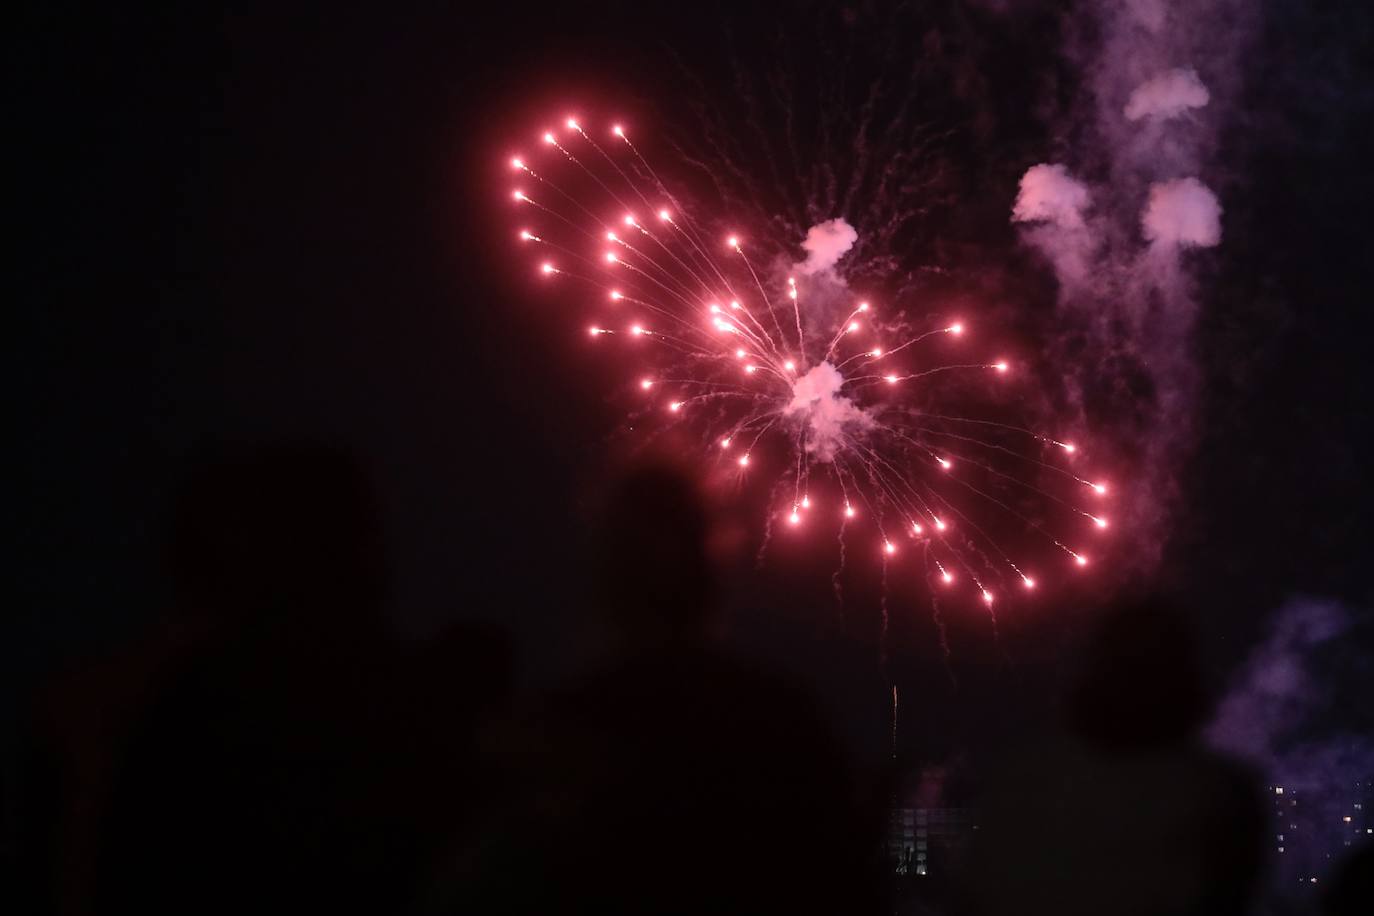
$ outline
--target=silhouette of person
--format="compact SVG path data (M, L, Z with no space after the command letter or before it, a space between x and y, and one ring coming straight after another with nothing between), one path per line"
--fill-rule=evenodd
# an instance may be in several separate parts
M972 893L984 913L1228 914L1246 912L1260 865L1264 819L1255 784L1239 766L1200 747L1196 734L1208 711L1185 619L1157 600L1125 603L1104 615L1085 656L1083 670L1065 701L1065 735L1009 763L985 799L974 851Z
M224 622L215 637L167 678L137 727L116 784L100 860L98 892L101 911L116 913L383 911L403 908L433 843L457 818L454 792L468 787L470 759L426 717L443 715L449 732L461 736L471 699L456 687L441 705L420 695L433 688L389 644L378 613L385 586L381 531L370 483L351 456L321 445L281 445L230 457L210 489L219 509L181 534L196 568L197 591Z
M631 468L613 483L594 545L600 612L613 633L614 650L605 665L549 700L531 730L528 777L513 788L518 802L468 887L448 898L451 909L474 904L488 912L530 912L553 909L605 913L852 913L866 910L861 872L872 838L860 833L844 765L808 695L721 646L713 611L714 583L706 549L710 520L690 478L665 462L647 462Z
M24 823L27 862L21 869L27 912L80 916L91 912L100 829L110 801L112 779L126 752L131 730L163 677L215 633L226 607L220 599L222 538L240 495L233 490L241 476L225 456L203 456L192 462L173 499L163 557L172 588L172 604L138 637L97 658L86 658L55 677L38 696L27 751Z

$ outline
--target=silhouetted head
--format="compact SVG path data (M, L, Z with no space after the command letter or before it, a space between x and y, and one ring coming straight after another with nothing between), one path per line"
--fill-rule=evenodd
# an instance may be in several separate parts
M1114 749L1140 749L1189 741L1206 716L1207 709L1191 631L1182 615L1157 598L1126 602L1108 610L1086 647L1081 673L1068 698L1066 714L1070 731L1098 746Z
M621 634L633 641L670 640L702 635L706 627L713 586L706 550L708 522L704 503L690 477L664 461L633 466L612 483L605 506L595 553L601 596L611 621Z
M355 617L375 611L383 585L380 527L369 481L353 458L340 450L314 445L282 445L217 456L197 464L177 497L168 557L179 605L225 616L308 616Z

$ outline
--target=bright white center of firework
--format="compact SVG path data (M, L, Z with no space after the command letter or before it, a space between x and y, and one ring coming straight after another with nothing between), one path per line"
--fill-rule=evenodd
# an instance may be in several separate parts
M783 410L784 415L801 423L806 427L805 447L818 461L830 462L845 445L845 437L861 433L874 425L873 419L850 399L840 394L845 379L835 366L828 362L822 362L798 377L792 386L793 398Z

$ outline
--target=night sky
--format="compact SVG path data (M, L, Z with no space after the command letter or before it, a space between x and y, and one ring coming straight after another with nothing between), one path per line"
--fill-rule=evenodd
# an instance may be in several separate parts
M625 415L610 372L579 335L586 318L543 292L513 247L506 158L567 110L608 111L690 134L694 104L735 116L730 86L737 70L762 80L781 59L854 39L918 57L922 116L948 136L937 153L951 164L919 238L954 263L973 257L1000 264L1000 282L1032 316L1053 306L1053 285L1006 220L1021 172L1063 148L1053 112L1077 87L1060 51L1065 26L1056 4L1007 3L934 3L900 13L895 33L863 2L846 13L810 4L706 5L679 13L612 5L544 10L531 3L433 6L424 14L151 13L44 6L10 31L9 84L19 89L7 135L21 162L9 170L20 245L18 292L8 297L18 456L10 568L19 586L2 635L8 719L47 675L136 635L170 600L159 553L169 498L189 456L213 441L320 439L354 448L376 477L384 503L393 586L388 607L398 633L420 640L454 620L496 620L514 635L526 684L548 684L576 665L589 497ZM1214 161L1225 206L1225 239L1199 266L1196 348L1203 377L1196 446L1177 473L1182 493L1153 582L1194 614L1212 680L1223 683L1289 595L1334 597L1364 616L1371 605L1370 292L1374 14L1362 6L1269 2L1262 15ZM893 593L893 677L917 697L908 748L930 760L991 747L1050 718L1065 648L1080 636L1096 593L1082 588L1008 622L996 643L982 618L950 610L952 658L942 660L920 595ZM741 643L817 679L856 752L870 757L885 741L887 679L876 658L877 589L856 589L843 619L833 603L825 558L777 559L756 572L750 546L727 576L726 612ZM1038 318L1010 329L1032 342Z

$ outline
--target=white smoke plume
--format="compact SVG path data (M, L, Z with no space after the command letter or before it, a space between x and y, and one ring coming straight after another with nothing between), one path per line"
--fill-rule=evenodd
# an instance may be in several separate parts
M868 412L840 393L846 379L831 361L822 361L808 369L793 382L791 400L783 409L783 415L799 425L803 448L817 461L829 463L846 444L844 438L860 435L875 425ZM857 230L842 217L813 224L801 245L808 255L804 261L791 265L791 271L803 276L804 323L813 329L823 327L828 330L842 310L852 307L852 298L845 278L834 267L858 240Z
M1078 411L1084 434L1124 461L1141 484L1119 509L1137 534L1136 571L1148 573L1166 542L1163 526L1177 500L1176 470L1194 440L1197 373L1191 339L1201 296L1191 272L1197 256L1222 242L1222 204L1205 182L1221 171L1212 156L1229 102L1236 97L1243 52L1256 20L1255 0L1079 0L1066 20L1066 54L1082 75L1079 99L1055 131L1072 142L1052 162L1033 165L1025 172L1011 214L1026 244L1043 254L1058 282L1062 362L1072 365L1063 395Z
M1095 243L1085 221L1084 214L1091 202L1091 194L1086 186L1071 176L1062 164L1041 164L1032 167L1023 175L1012 215L1013 222L1032 224L1025 232L1025 239L1050 259L1056 274L1065 289L1078 288L1088 280Z
M1040 164L1030 168L1021 179L1019 192L1013 210L1013 222L1049 222L1063 229L1085 229L1083 214L1090 202L1090 193L1086 186L1069 175L1065 166L1057 164Z
M845 380L836 367L827 361L819 363L799 378L793 385L793 399L783 411L806 426L804 447L819 461L830 462L843 444L843 437L861 432L873 426L872 417L839 392Z
M1146 239L1157 244L1185 246L1212 247L1221 241L1221 207L1215 195L1197 179L1190 177L1157 183L1151 186L1148 201L1141 220L1142 231Z
M1179 68L1164 72L1140 85L1132 92L1124 109L1125 116L1128 120L1137 121L1143 118L1167 119L1179 116L1191 109L1202 108L1208 104L1211 95L1192 68Z
M811 226L801 247L807 251L807 258L796 266L796 270L806 276L832 271L835 265L850 249L858 239L857 231L844 218L836 218Z

